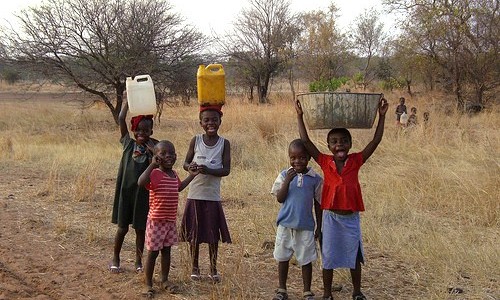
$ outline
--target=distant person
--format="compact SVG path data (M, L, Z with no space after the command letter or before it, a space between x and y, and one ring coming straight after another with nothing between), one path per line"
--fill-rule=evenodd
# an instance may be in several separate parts
M335 128L330 131L327 136L328 147L332 155L322 154L309 138L303 119L303 110L300 102L296 100L296 107L300 136L304 143L307 151L322 169L324 176L324 183L321 200L321 206L323 210L322 223L322 250L323 282L324 288L323 299L333 299L332 292L333 269L340 268L350 268L353 289L352 300L362 300L366 299L361 290L361 265L364 261L360 223L360 212L365 210L358 175L360 168L374 152L381 141L384 132L385 116L388 109L387 101L382 98L379 103L379 115L378 124L373 139L361 152L349 154L352 144L351 133L345 128Z
M172 168L176 161L176 153L174 145L170 141L162 140L155 145L154 152L154 156L149 166L138 179L138 185L144 187L149 190L149 211L147 219L146 232L146 240L145 244L148 251L144 270L146 286L146 290L143 294L148 298L152 298L155 292L153 288L153 276L156 260L161 250L161 287L171 293L178 293L178 287L168 280L171 262L171 246L177 244L178 239L177 236L176 223L179 194L193 179L198 174L199 170L189 170L190 174L182 183L177 173Z
M411 128L409 127L413 127L417 125L417 109L416 107L412 107L411 109L411 113L409 117L407 122L406 127Z
M115 273L121 273L120 254L125 237L129 229L130 223L135 230L136 236L136 247L135 268L136 272L141 272L143 268L142 261L142 256L144 248L146 222L149 207L148 202L148 192L145 188L137 186L137 181L139 177L147 168L152 158L154 144L158 141L150 137L153 133L153 115L142 115L136 116L131 119L131 129L135 139L131 138L127 127L126 118L128 110L128 103L124 101L119 116L119 124L121 133L121 137L120 141L123 147L123 151L118 173L116 184L115 195L112 214L112 223L119 225L115 237L113 257L110 267L110 272Z
M302 269L303 299L314 300L314 295L311 290L312 274L312 264L317 258L315 238L319 238L321 233L321 211L320 204L321 198L322 178L308 166L310 157L301 139L296 139L291 142L288 149L290 167L280 172L273 185L271 192L281 204L277 219L277 231L274 252L274 257L278 262L279 287L273 300L281 300L288 299L287 286L286 285L290 260L294 254ZM316 223L313 214L313 207L316 215Z
M231 238L221 203L220 186L221 178L230 174L231 157L230 144L228 140L218 135L218 129L221 124L223 114L220 106L200 106L199 121L205 133L196 135L191 141L185 158L184 169L193 171L197 170L201 173L190 183L182 224L182 239L190 243L190 247L192 259L192 269L191 280L201 280L199 264L199 247L201 243L207 243L209 250L210 271L209 278L215 283L220 282L221 278L217 268L218 246L219 241L231 243Z
M397 106L395 111L396 119L396 123L397 125L401 125L401 115L404 114L402 113L407 114L407 108L405 104L405 99L404 97L400 97L400 101L398 106Z

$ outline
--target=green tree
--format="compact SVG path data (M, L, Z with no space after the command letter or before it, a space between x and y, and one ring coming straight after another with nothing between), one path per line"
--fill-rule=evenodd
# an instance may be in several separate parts
M304 29L300 37L299 60L299 66L302 76L311 81L317 81L341 75L344 68L344 63L348 54L348 44L345 35L341 33L337 26L338 8L332 3L326 12L322 10L313 11L302 14L301 18Z
M383 31L383 24L380 20L379 12L375 10L365 10L356 20L352 38L352 44L355 50L355 52L363 58L364 63L361 71L363 80L361 83L364 90L375 77L375 69L372 63L372 59L378 54L380 54L386 38Z

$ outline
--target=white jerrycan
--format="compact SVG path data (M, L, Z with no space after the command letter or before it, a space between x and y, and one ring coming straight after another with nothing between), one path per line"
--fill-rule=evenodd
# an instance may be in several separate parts
M152 115L156 114L157 109L155 92L153 82L150 75L138 75L133 78L127 76L126 83L127 98L129 109L131 116L144 115Z
M400 123L403 125L407 125L409 116L404 111L400 117Z

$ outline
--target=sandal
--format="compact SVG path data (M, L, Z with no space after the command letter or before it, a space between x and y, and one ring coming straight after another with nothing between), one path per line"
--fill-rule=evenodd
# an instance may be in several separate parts
M219 274L216 274L212 275L208 275L208 276L212 281L215 285L215 283L219 283L221 280L221 276Z
M304 292L303 295L303 299L306 300L314 300L314 293L310 292L312 291L306 291L308 292Z
M166 281L162 283L162 288L171 294L178 294L180 291L178 286L173 283L169 281Z
M288 295L286 289L284 289L278 288L274 297L273 300L286 300L288 299Z
M352 299L355 300L367 300L367 299L364 295L364 294L360 292L359 294L355 295L352 296Z
M193 281L200 281L201 279L201 275L199 274L194 273L190 275L190 279Z
M329 297L322 297L323 300L333 300L333 297L331 296L327 296Z
M151 287L149 287L141 294L145 297L150 299L154 297L155 292L153 288Z
M341 284L333 284L332 287L332 291L337 292L338 292L342 291L343 287L343 285Z
M111 265L110 264L109 269L110 273L115 274L121 273L122 271L120 267L121 266Z

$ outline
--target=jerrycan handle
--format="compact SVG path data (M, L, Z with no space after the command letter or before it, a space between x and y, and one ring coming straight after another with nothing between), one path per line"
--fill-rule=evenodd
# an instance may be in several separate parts
M220 64L209 64L206 68L206 69L211 71L214 72L219 72L223 71L223 66Z
M150 80L150 76L148 75L138 75L133 78L136 82L145 82Z

